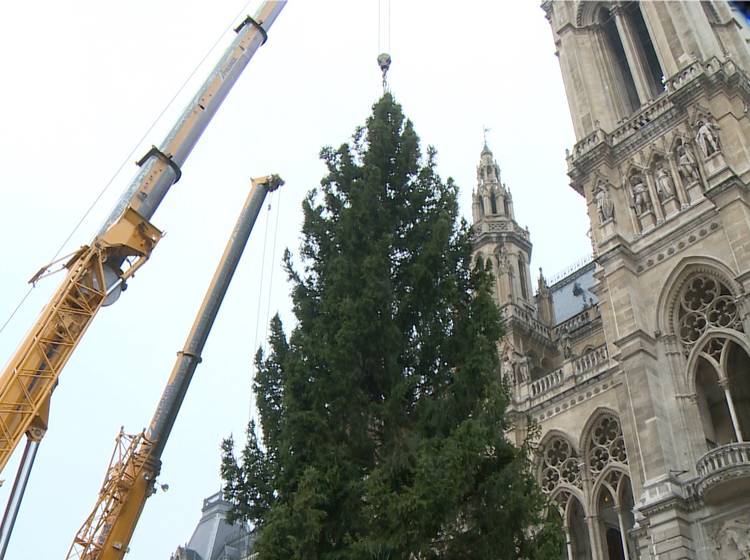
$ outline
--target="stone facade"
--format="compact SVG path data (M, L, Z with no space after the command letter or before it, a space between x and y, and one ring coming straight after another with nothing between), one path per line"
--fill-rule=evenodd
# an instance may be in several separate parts
M531 245L529 232L515 222L511 195L487 146L482 150L473 205L476 258L492 268L496 278L495 295L505 319L507 333L501 345L502 371L511 391L511 410L519 417L511 437L520 442L527 435L526 417L541 429L536 467L540 482L564 522L568 542L561 559L750 559L750 338L750 193L750 54L746 21L723 0L696 2L612 2L552 0L543 3L556 46L577 141L567 156L571 186L586 199L591 226L592 260L550 284L540 275L534 295L529 272Z

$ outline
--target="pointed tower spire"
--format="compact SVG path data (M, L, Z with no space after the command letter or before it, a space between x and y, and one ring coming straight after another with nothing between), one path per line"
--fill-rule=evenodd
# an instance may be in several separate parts
M555 320L554 308L551 293L541 267L539 268L538 289L536 296L537 302L538 318L541 322L550 327L554 326Z
M477 167L477 186L473 195L473 215L475 223L483 219L514 219L512 204L512 199L509 192L502 183L500 169L486 141L486 131L490 129L485 129L485 135L483 147L480 156L480 161Z

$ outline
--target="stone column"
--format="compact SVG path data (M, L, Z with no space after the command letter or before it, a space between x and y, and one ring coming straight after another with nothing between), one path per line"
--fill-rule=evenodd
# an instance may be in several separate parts
M629 554L627 543L627 535L621 507L619 504L615 509L617 514L621 537L621 541L623 549L624 555L625 560L631 560Z
M588 532L592 556L592 560L601 560L602 556L598 529L597 524L598 519L596 516L586 515L585 519Z
M587 503L582 503L585 516L584 520L586 525L591 553L591 560L601 560L598 535L597 531L596 522L597 518L591 515ZM593 482L587 465L584 464L581 472L582 486L584 497L590 496L593 490Z
M729 387L729 380L725 378L719 380L719 384L724 391L732 422L735 434L735 437L738 442L744 441L738 420L734 403Z
M566 542L566 546L567 556L568 560L574 560L573 553L572 542L570 532L566 523L564 527Z

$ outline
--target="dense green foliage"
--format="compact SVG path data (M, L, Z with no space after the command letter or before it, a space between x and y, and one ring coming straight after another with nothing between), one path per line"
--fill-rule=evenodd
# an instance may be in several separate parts
M430 558L470 559L559 558L560 542L556 532L539 523L544 502L529 472L528 449L514 447L505 437L507 396L499 376L496 344L502 332L498 311L491 297L489 272L472 265L469 229L458 218L457 190L451 180L443 182L435 171L435 151L430 148L423 159L415 131L388 93L375 106L365 128L356 133L352 144L321 151L329 173L304 202L302 271L296 271L287 252L286 263L293 286L294 311L299 322L288 340L277 316L271 324L270 355L257 354L255 388L262 429L262 446L251 423L240 461L234 456L232 439L224 441L222 468L226 497L234 504L233 517L251 522L260 530L256 547L260 560L340 560Z

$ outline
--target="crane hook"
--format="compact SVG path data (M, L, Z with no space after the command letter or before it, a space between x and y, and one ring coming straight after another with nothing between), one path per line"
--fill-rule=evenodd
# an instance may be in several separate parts
M387 90L387 73L390 67L391 62L391 58L389 54L384 52L379 55L377 59L380 68L382 73L382 79L383 89L385 93Z
M382 53L378 55L378 66L380 66L380 70L383 74L383 92L388 91L388 79L386 75L388 74L388 70L391 66L391 56L387 53Z

